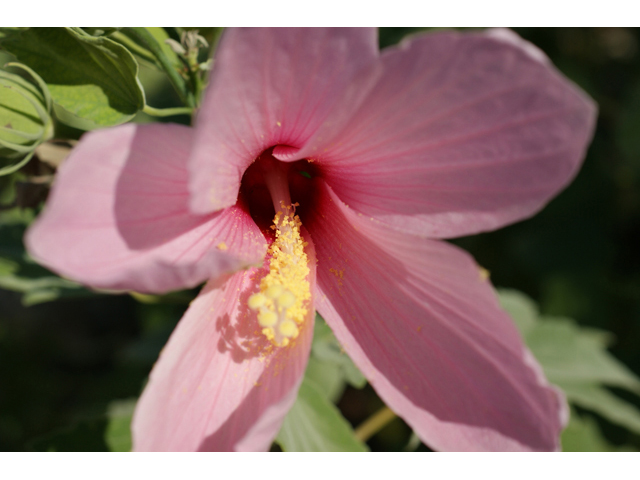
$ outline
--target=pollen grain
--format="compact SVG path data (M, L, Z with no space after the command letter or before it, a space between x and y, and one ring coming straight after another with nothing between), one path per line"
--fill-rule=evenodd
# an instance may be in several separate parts
M309 274L308 258L304 248L307 244L300 235L301 221L295 213L295 205L282 206L282 211L277 212L274 219L275 240L268 249L267 256L270 257L269 272L260 282L260 291L248 298L248 307L258 312L258 323L262 328L262 332L275 346L284 347L299 335L300 329L308 312L308 302L311 298L310 285L307 279Z

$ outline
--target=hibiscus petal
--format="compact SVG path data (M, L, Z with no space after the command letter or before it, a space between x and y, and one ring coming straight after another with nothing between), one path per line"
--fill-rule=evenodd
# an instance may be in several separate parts
M259 279L268 271L267 267L235 273L222 285L210 282L191 305L175 330L151 373L149 382L139 401L132 424L134 449L140 451L225 451L268 450L286 414L295 401L308 358L311 344L315 311L311 308L297 338L288 347L278 348L270 344L262 334L254 312L247 307L247 299L259 289ZM310 241L307 251L310 261L310 285L315 292L315 254Z
M202 216L190 214L186 164L193 130L184 126L163 124L141 125L129 124L86 134L61 167L45 210L27 234L26 241L29 253L41 263L63 275L97 288L159 292L194 286L210 278L233 272L252 264L260 264L266 250L264 237L249 215L238 205L212 215Z
M557 450L565 407L563 402L546 382L533 358L524 346L510 318L499 306L492 288L468 254L445 242L422 239L397 232L350 211L327 186L321 188L319 207L306 222L315 244L319 263L317 309L332 328L342 345L385 402L412 427L424 442L437 450Z
M358 28L321 29L311 28L290 28L274 29L263 28L259 29L229 29L224 32L216 55L210 83L196 123L197 131L190 165L192 173L190 187L194 197L191 204L194 212L207 213L235 204L242 174L246 169L264 150L277 145L299 148L320 126L355 72L376 59L378 54L376 29Z
M362 74L325 124L293 158L313 158L321 165L323 176L342 200L351 207L396 229L432 238L447 238L491 230L532 215L573 178L583 158L595 125L596 107L592 100L554 69L541 52L511 32L502 30L481 34L466 35L449 32L415 37L382 53L377 68Z

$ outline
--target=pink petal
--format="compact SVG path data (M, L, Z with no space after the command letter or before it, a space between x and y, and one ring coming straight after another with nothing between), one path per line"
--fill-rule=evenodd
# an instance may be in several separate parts
M428 237L447 238L490 230L532 215L573 178L583 158L595 125L596 107L593 101L552 67L541 52L511 32L502 30L483 34L464 35L450 32L415 37L383 53L378 64L370 67L370 72L361 74L325 124L293 158L314 158L322 167L323 176L342 200L351 207L396 229Z
M189 213L186 163L193 130L179 125L159 124L141 125L129 124L86 134L60 169L45 211L28 232L26 241L30 254L40 262L62 275L97 288L160 292L194 286L210 278L233 272L252 264L260 264L265 252L264 237L251 218L239 205L213 215L201 216Z
M318 310L332 328L342 345L385 402L413 428L424 442L437 450L553 450L558 448L564 405L545 380L507 314L500 308L490 283L482 278L479 268L466 253L447 243L423 239L393 231L348 209L327 186L321 188L318 210L306 221L318 254Z
M278 348L271 345L262 334L255 315L247 306L248 297L258 290L259 279L266 272L255 268L232 275L224 284L210 282L192 304L178 325L151 373L149 382L139 401L132 424L134 449L140 451L197 451L268 450L288 410L294 403L310 351L315 311L311 308L298 336L288 347ZM310 284L315 291L315 254L309 240L308 254L311 261Z
M191 204L194 212L207 213L235 204L242 174L245 170L264 150L277 145L299 148L319 128L354 73L378 57L376 29L263 28L259 29L230 29L225 31L217 51L210 83L196 124L197 132L191 159L190 187L194 197Z

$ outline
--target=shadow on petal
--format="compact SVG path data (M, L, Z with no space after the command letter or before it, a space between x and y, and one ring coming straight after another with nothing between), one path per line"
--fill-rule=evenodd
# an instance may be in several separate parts
M556 448L560 429L559 402L555 394L527 363L525 348L510 318L499 306L490 284L480 276L478 267L467 254L444 242L422 239L392 231L344 206L337 196L325 186L321 191L321 206L308 223L318 256L318 283L320 290L317 307L345 349L383 399L416 430L423 440L435 448L445 450L551 450Z
M246 286L239 296L237 315L232 320L227 312L215 319L216 329L220 336L216 346L220 353L229 355L234 362L241 363L249 359L268 354L275 348L261 332L262 328L258 323L256 312L248 308L248 298L259 291L260 280L269 269L264 268L256 271L251 277L250 283L245 281Z
M146 128L138 128L131 137L127 157L117 180L114 210L117 229L129 248L136 250L143 250L159 246L187 233L203 223L220 216L222 212L206 215L194 215L189 210L188 174L186 163L192 139L192 129L181 127L175 128L171 144L159 141L164 132L153 126Z

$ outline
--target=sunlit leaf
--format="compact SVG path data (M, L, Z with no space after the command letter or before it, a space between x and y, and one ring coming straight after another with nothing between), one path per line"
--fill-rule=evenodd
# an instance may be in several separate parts
M145 104L144 94L138 79L138 66L133 56L121 45L103 36L95 37L74 28L34 28L25 30L11 31L0 39L0 47L15 55L19 60L34 69L47 84L56 105L55 111L61 120L77 128L88 129L120 124L132 118Z
M356 438L350 425L342 416L340 412L325 396L322 391L309 380L304 379L300 388L297 400L285 419L276 440L283 450L288 451L308 452L315 451L368 451L367 446Z

